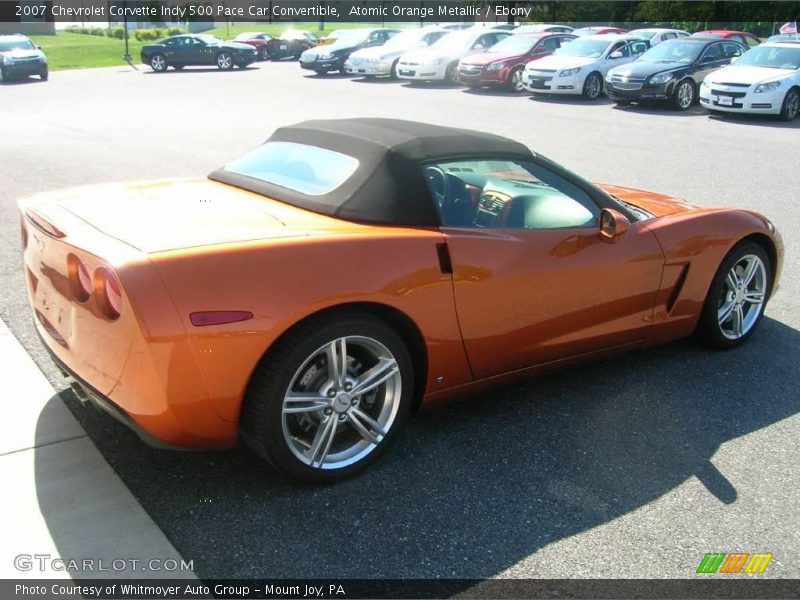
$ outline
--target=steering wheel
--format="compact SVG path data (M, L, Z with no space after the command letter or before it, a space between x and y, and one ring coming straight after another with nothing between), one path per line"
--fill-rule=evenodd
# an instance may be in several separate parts
M448 189L449 185L447 176L441 168L433 166L426 166L426 176L428 179L430 188L437 206L441 210L444 206L448 193Z

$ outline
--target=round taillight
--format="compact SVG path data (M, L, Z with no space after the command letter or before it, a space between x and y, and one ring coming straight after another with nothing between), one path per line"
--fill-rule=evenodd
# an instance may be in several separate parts
M91 274L83 262L76 256L72 254L68 256L68 271L70 287L75 298L80 302L86 302L91 296L93 286Z
M110 271L106 269L99 269L97 273L100 294L99 299L100 308L107 317L112 320L119 318L122 310L123 302L120 284L114 274Z

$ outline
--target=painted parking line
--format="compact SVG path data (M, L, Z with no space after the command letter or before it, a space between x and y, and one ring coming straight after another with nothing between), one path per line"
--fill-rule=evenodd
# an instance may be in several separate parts
M3 367L4 417L0 422L0 478L5 484L1 501L4 534L0 539L0 578L124 577L129 578L196 578L191 570L163 570L186 563L105 460L16 338L0 319L0 363ZM51 562L54 557L67 561L66 571L61 561Z

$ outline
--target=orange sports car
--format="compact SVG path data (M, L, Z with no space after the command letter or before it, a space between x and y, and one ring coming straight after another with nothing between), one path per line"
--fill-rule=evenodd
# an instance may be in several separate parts
M365 468L382 454L411 410L425 403L556 365L694 335L716 348L735 348L752 334L778 281L784 249L779 235L768 219L748 210L700 208L656 193L588 182L516 142L493 135L394 119L313 120L278 130L262 145L202 179L101 185L39 195L20 201L25 272L35 323L43 341L80 396L107 410L154 444L193 448L228 448L240 434L255 451L288 476L318 482L336 480Z

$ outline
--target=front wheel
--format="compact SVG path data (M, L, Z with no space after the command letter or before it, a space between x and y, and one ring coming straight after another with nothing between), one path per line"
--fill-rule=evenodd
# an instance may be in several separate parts
M282 472L296 479L317 483L336 481L365 469L383 453L404 421L410 407L414 388L414 373L408 350L396 332L383 321L373 316L354 312L341 314L334 319L314 319L299 326L280 341L259 364L246 391L242 416L242 436L251 448Z
M509 74L507 84L510 91L517 93L524 91L523 74L523 67L517 67Z
M587 77L584 84L582 95L589 100L596 100L601 95L603 83L599 73L590 73Z
M454 84L458 82L457 62L452 62L447 68L445 74L445 82L449 84Z
M162 54L154 54L150 59L149 63L153 71L157 73L161 73L167 71L167 64L166 57Z
M677 110L684 111L688 110L694 102L695 98L695 87L693 81L686 79L677 84L673 90L672 99L672 104Z
M40 72L39 76L42 81L47 81L49 77L49 71L50 70L46 69L41 72Z
M258 52L258 56L260 61L267 61L269 58L268 50L266 46L262 46L259 50Z
M788 91L784 99L779 117L783 121L791 121L797 117L800 112L800 90L793 88Z
M234 63L233 58L231 54L227 52L220 52L217 56L216 60L216 64L219 69L225 71L233 69Z
M709 289L697 328L697 337L707 345L721 349L733 348L740 345L752 334L762 317L772 285L772 266L766 253L761 246L753 242L745 242L736 246L725 258L719 268Z

